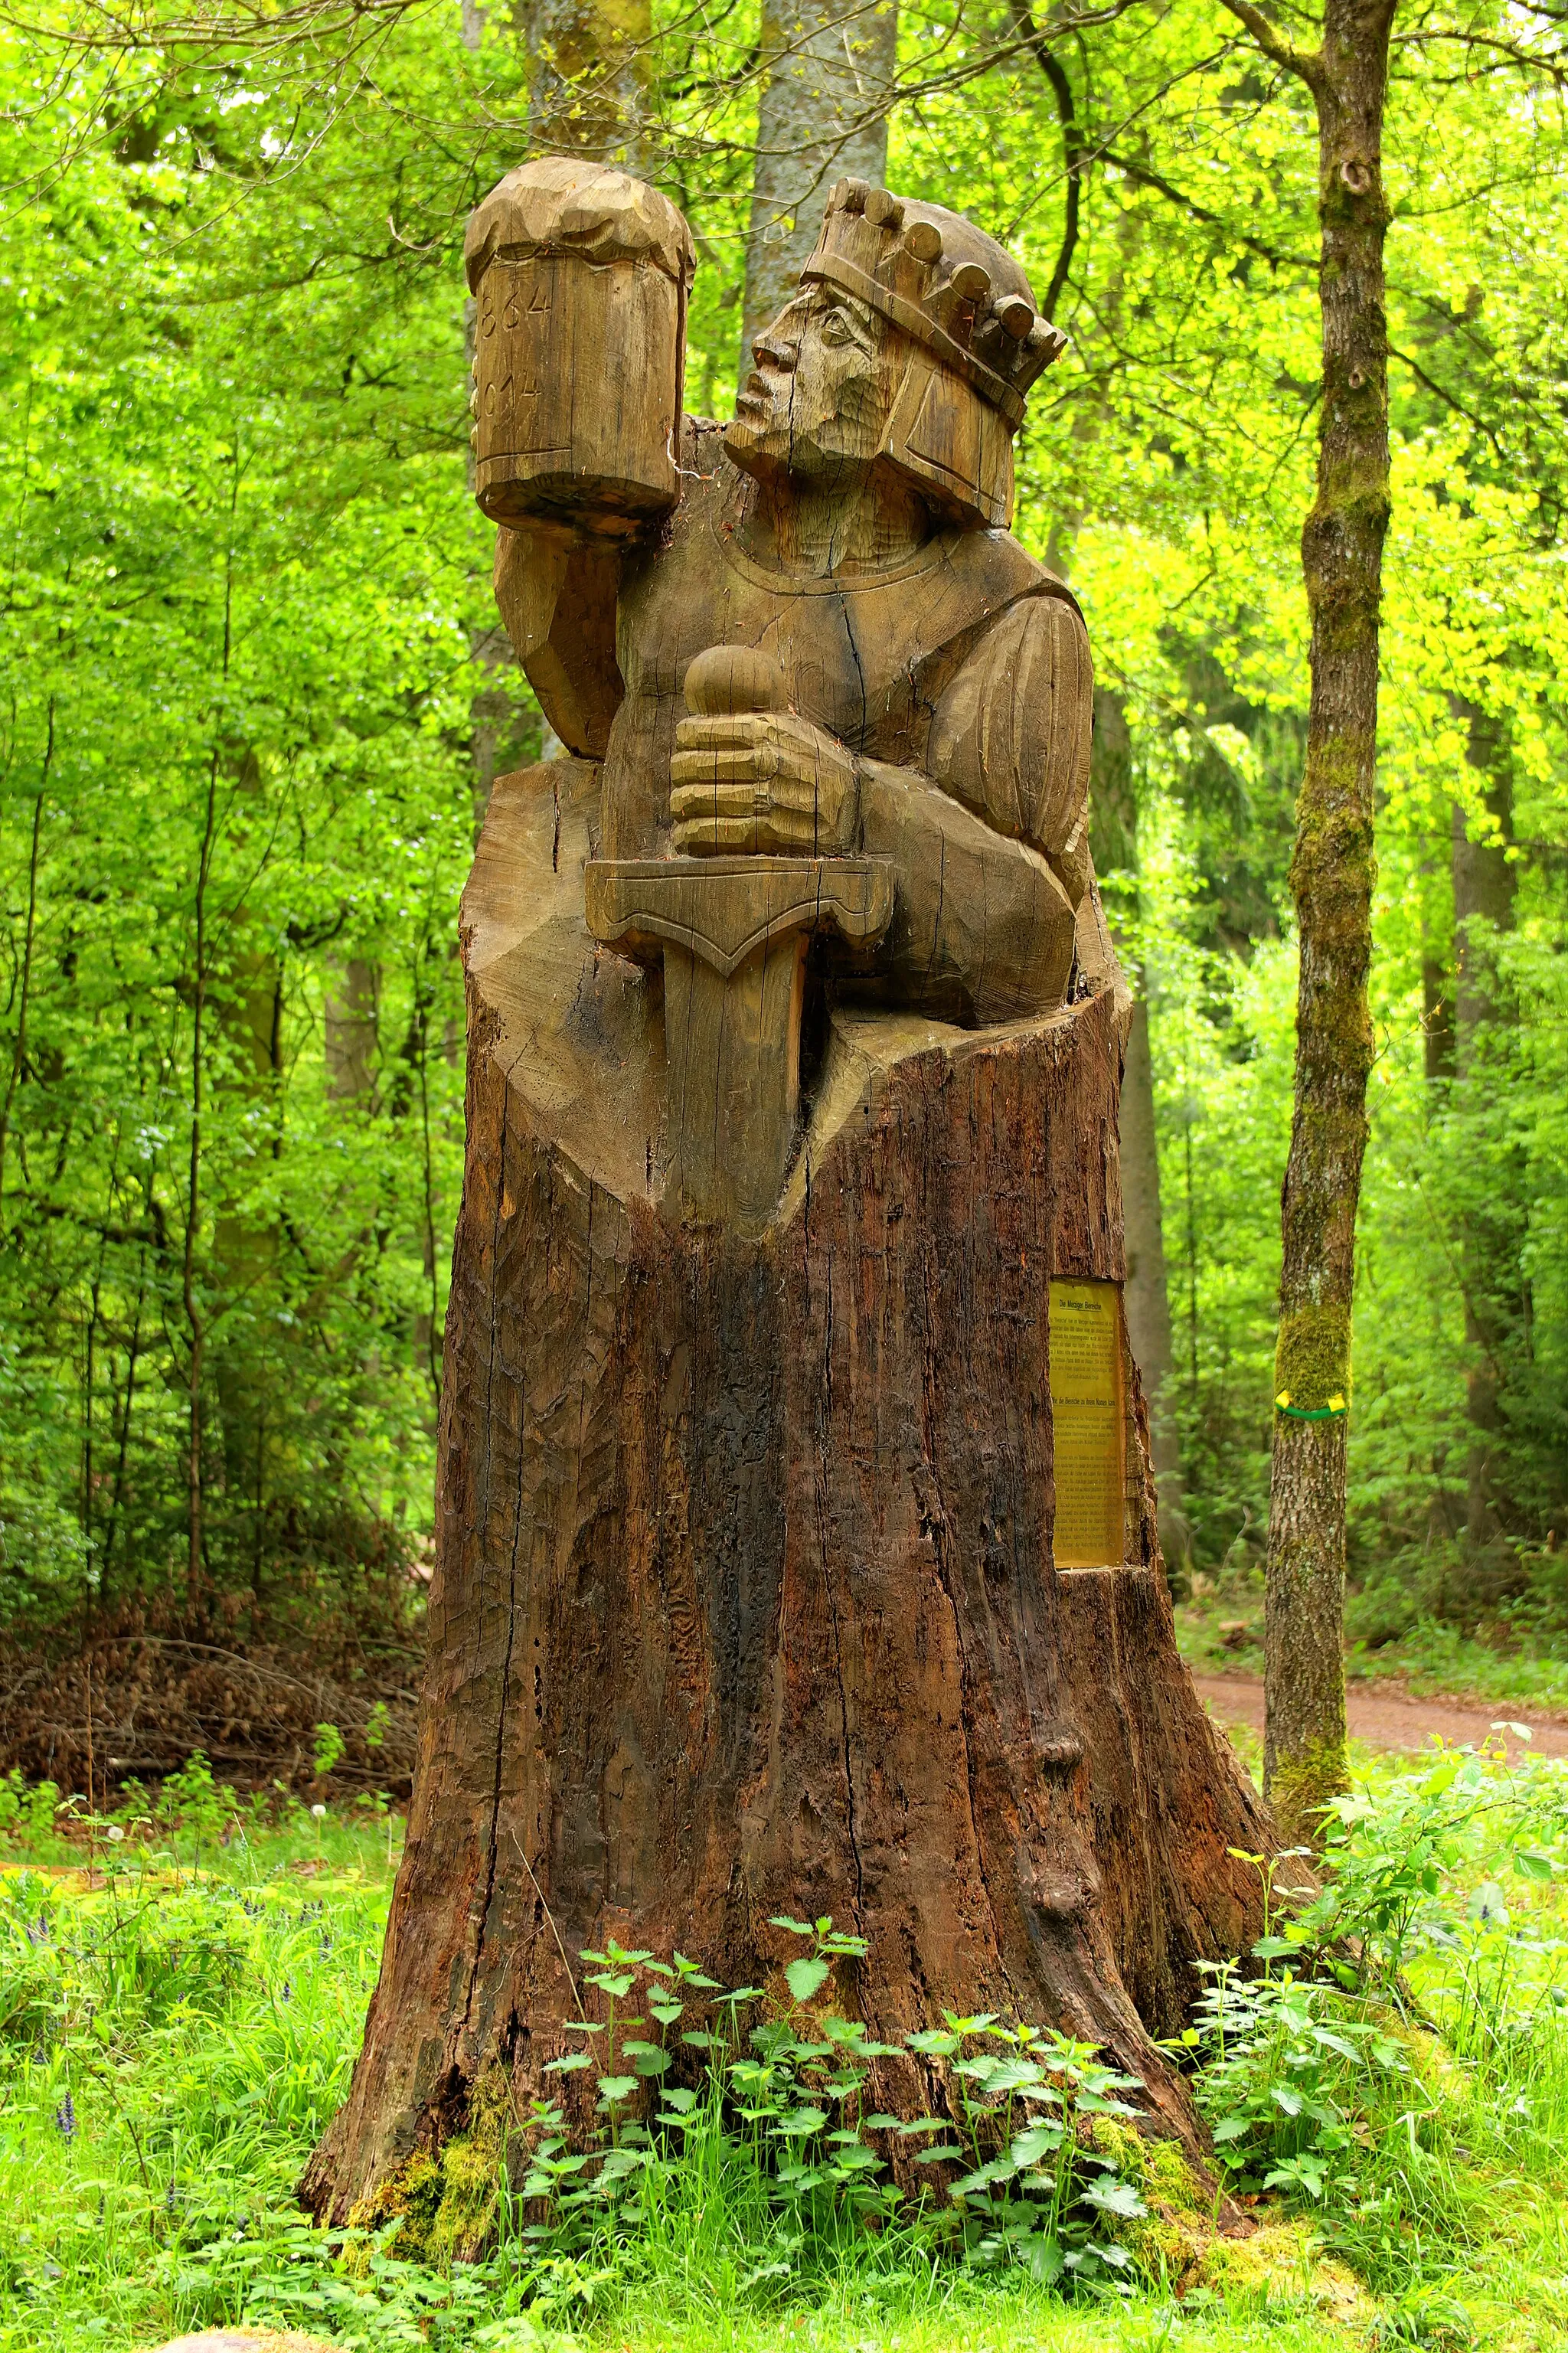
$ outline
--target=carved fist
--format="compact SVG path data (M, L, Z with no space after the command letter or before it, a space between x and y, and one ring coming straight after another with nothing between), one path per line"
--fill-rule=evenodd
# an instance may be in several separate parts
M678 726L672 768L673 849L682 856L746 851L812 855L837 854L852 849L858 827L858 788L855 754L826 731L789 712L757 711L684 719Z

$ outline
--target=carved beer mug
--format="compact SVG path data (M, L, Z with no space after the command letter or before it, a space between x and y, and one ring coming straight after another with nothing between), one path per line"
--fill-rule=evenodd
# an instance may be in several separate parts
M686 303L695 262L686 220L659 193L625 175L577 159L546 158L510 173L472 215L465 241L465 268L477 307L472 399L479 504L498 523L549 518L612 538L627 536L673 507L679 489L675 452L683 381Z
M797 296L762 338L732 424L673 423L689 239L675 208L626 175L555 158L515 171L475 213L467 251L478 301L479 501L501 521L495 584L503 618L547 717L571 752L595 764L592 856L584 877L590 929L658 974L646 1018L662 1021L669 1083L647 1161L667 1215L760 1229L774 1212L820 1103L797 1084L801 1043L854 1008L906 1008L969 1028L1046 1011L1066 999L1074 964L1108 970L1085 842L1091 681L1086 630L1070 592L1011 538L1012 439L1029 385L1062 347L1006 249L959 216L847 181L835 189ZM722 649L763 663L768 691L720 707L700 669ZM721 994L687 968L693 955L725 984Z

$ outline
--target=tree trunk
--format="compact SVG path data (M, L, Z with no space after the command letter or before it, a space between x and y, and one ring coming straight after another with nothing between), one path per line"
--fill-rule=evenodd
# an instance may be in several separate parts
M1151 2039L1180 2031L1198 1986L1194 1961L1244 1949L1260 1926L1257 1875L1233 1851L1270 1845L1268 1823L1179 1660L1156 1546L1143 1413L1116 1304L1124 1271L1117 1159L1118 995L1103 955L1091 993L1055 1015L986 1032L889 1016L827 1016L809 1124L780 1210L760 1235L670 1221L657 1195L664 1050L656 977L588 941L582 914L596 772L566 759L498 782L462 916L470 1005L467 1167L447 1329L435 1579L414 1803L380 1979L350 2098L310 2165L304 2191L319 2214L393 2211L408 2159L582 2080L542 2073L570 2042L577 1953L605 1942L689 1956L722 1985L773 1984L787 1947L771 1915L826 1915L868 1941L850 1996L876 2037L984 2010L1057 2023L1106 2048L1142 2083L1152 2116L1199 2157L1205 2143L1183 2080ZM1082 1363L1062 1342L1077 1315L1108 1335L1100 1405L1082 1405ZM931 2096L894 2079L878 2103ZM552 1031L541 1006L573 1011Z
M635 167L643 152L652 26L649 0L627 0L613 8L601 0L535 0L526 17L531 73L529 143L534 153L562 152ZM465 22L465 41L473 47L482 37L485 12L475 10Z
M841 175L880 185L886 171L887 111L896 75L898 28L897 0L769 0L763 13L763 44L768 72L761 98L748 245L740 381L745 383L752 342L795 294L799 273L816 243L828 191Z
M1174 1417L1173 1347L1170 1315L1150 1037L1142 974L1135 965L1131 973L1137 991L1127 1034L1119 1121L1119 1143L1125 1224L1127 1275L1124 1301L1129 1339L1147 1401L1162 1549L1168 1566L1184 1574L1191 1559L1191 1535L1184 1506L1180 1449ZM1137 815L1131 739L1122 696L1102 687L1095 691L1091 777L1091 847L1098 874L1137 869Z
M1442 960L1435 955L1425 955L1422 962L1424 1075L1429 1084L1439 1085L1452 1078L1454 1060L1454 1012L1451 989L1451 976Z
M1523 1321L1520 1188L1489 1134L1492 1091L1500 1073L1497 1048L1516 1011L1497 964L1497 939L1515 927L1516 871L1508 853L1512 833L1512 777L1505 723L1457 695L1452 709L1467 728L1467 761L1483 781L1484 839L1475 840L1462 804L1452 810L1452 866L1455 925L1455 1110L1471 1154L1487 1155L1486 1181L1473 1166L1461 1250L1465 1284L1466 1338L1471 1356L1467 1376L1466 1582L1472 1603L1496 1600L1507 1587L1512 1567L1504 1537L1511 1513L1506 1489L1502 1396L1509 1341Z
M1141 992L1131 1007L1125 1052L1119 1123L1119 1145L1125 1214L1126 1276L1124 1301L1129 1343L1140 1373L1147 1403L1152 1460L1157 1487L1160 1541L1167 1567L1184 1572L1190 1561L1191 1537L1184 1512L1180 1448L1173 1412L1174 1391L1173 1350L1168 1294L1148 1007Z
M1367 1128L1365 1096L1373 1045L1369 1007L1381 565L1390 505L1384 251L1388 215L1381 174L1381 142L1394 0L1327 0L1321 50L1301 53L1247 0L1226 0L1266 53L1305 80L1316 102L1319 146L1323 390L1316 500L1304 525L1301 557L1313 634L1308 742L1290 879L1300 938L1295 1102L1282 1203L1283 1244L1267 1591L1266 1783L1286 1835L1311 1836L1319 1807L1345 1783L1345 1711L1342 1647L1347 1447L1355 1221Z
M233 956L208 993L216 1034L224 1050L214 1064L213 1100L231 1124L243 1112L254 1124L246 1149L235 1156L226 1196L214 1220L211 1264L215 1296L221 1316L213 1335L212 1366L221 1429L226 1535L237 1545L245 1529L253 1591L259 1591L268 1477L268 1431L271 1378L263 1333L271 1320L271 1290L282 1239L276 1215L258 1218L233 1198L265 1150L277 1150L280 1078L281 974L278 957L265 951L246 950Z
M329 989L324 1011L324 1043L329 1096L335 1101L360 1101L373 1093L379 1039L380 965L367 958L351 957L338 969L333 986Z

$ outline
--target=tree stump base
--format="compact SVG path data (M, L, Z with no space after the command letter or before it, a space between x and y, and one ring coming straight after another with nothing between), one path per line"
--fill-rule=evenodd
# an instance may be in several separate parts
M563 2081L541 2071L567 2047L582 1947L679 1948L723 1986L766 1982L793 1950L769 1916L826 1915L868 1945L844 1991L878 2040L981 2010L1055 2025L1101 2046L1142 2084L1152 2120L1200 2156L1205 2141L1181 2077L1152 2044L1187 2020L1200 1960L1244 1950L1261 1927L1257 1874L1228 1850L1268 1847L1267 1819L1180 1660L1160 1560L1137 1370L1126 1356L1122 1556L1072 1570L1054 1567L1050 1281L1120 1282L1124 1273L1116 1145L1121 1033L1110 976L1056 1016L968 1033L907 1015L835 1012L816 1069L809 1124L777 1216L759 1237L677 1225L660 1212L663 1026L656 977L590 941L582 916L596 771L563 760L498 783L463 912L470 1007L467 1171L446 1340L437 1552L413 1808L377 1990L350 2098L311 2163L304 2191L318 2213L342 2219L410 2158L464 2127L475 2084L501 2069L516 2116Z

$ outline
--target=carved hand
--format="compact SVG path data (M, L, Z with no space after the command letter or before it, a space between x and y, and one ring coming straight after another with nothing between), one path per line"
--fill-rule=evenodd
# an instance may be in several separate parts
M673 849L682 856L752 850L810 855L838 854L853 848L858 828L858 763L852 752L825 731L789 712L758 711L686 718L678 725L672 771Z

